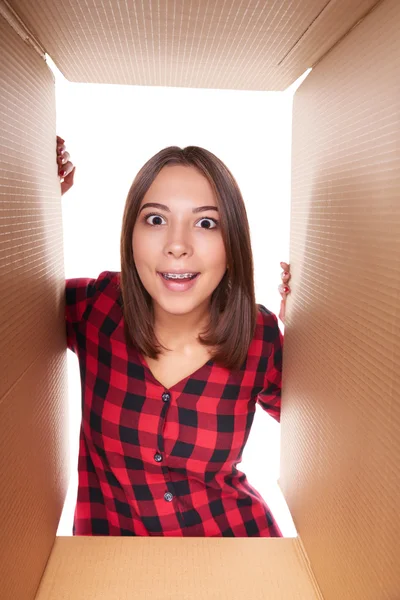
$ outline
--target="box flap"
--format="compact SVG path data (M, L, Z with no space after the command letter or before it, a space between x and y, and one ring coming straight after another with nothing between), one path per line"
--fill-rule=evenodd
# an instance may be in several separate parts
M378 0L359 0L352 2L345 0L290 0L274 1L242 0L227 1L182 0L163 2L151 0L144 3L97 0L58 2L51 0L12 0L11 4L38 39L68 80L83 82L257 90L284 90L318 60L361 18L376 4Z
M52 546L62 508L68 475L67 461L66 369L65 349L63 236L59 185L55 155L55 98L53 77L45 62L33 48L24 42L0 15L0 132L0 186L1 200L0 223L0 262L1 284L0 304L1 324L0 347L1 365L0 388L0 513L2 517L0 575L0 595L3 600L21 600L34 597Z
M280 483L325 599L371 600L400 597L400 527L398 519L400 446L400 243L400 3L396 0L385 0L315 68L295 94L294 109L291 240L292 294L288 304L284 365Z
M234 538L143 538L89 537L63 538L58 536L36 600L116 600L131 600L136 597L145 600L241 600L245 599L258 600L307 600L322 599L316 587L300 542L299 538Z

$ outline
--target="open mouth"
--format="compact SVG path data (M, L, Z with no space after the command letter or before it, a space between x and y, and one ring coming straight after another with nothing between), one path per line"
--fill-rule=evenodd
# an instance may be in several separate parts
M166 281L170 281L179 283L187 281L191 281L193 280L201 274L199 273L193 273L179 274L159 273Z
M171 292L186 292L190 290L195 286L198 279L201 273L173 273L166 273L156 272L160 277L165 288Z

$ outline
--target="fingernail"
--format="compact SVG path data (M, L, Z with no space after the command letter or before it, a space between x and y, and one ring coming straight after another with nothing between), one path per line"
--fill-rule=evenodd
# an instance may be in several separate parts
M286 294L287 293L290 291L290 288L286 286L283 288L283 290Z
M61 176L64 177L65 177L66 173L65 169L64 171L63 169L60 173Z

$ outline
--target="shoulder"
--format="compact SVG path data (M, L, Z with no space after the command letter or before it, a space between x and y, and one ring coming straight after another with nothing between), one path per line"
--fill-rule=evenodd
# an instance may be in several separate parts
M120 272L110 271L107 270L100 273L95 280L95 286L96 290L101 291L108 290L111 292L114 290L119 290L120 280Z
M100 273L97 278L93 282L93 299L95 300L100 298L107 299L115 302L119 300L120 296L120 272L110 271L107 270Z
M113 325L119 323L122 313L121 309L122 303L120 289L120 272L108 271L102 271L93 282L93 289L90 300L88 304L85 316L88 322L93 326L100 329L104 326L106 319L108 329L112 321Z
M264 378L268 370L269 359L272 355L278 363L282 352L282 336L276 315L267 309L264 305L256 304L257 310L257 314L256 325L254 335L249 348L247 360L247 369L256 370L257 374L263 381L261 388L265 387Z
M268 310L265 306L261 304L257 304L257 320L256 331L263 341L269 342L273 342L279 333L280 332L278 319L276 315L272 312Z
M249 348L249 355L253 357L257 357L263 360L270 356L274 349L281 344L281 335L278 322L276 315L261 304L257 304L257 317L255 330L253 338Z
M120 298L120 273L111 271L102 271L97 277L93 278L88 277L86 278L81 277L66 279L66 295L67 305L71 306L84 303L87 305L92 304L100 297L107 297L116 301Z
M266 368L272 356L273 358L273 364L278 371L282 369L283 346L283 336L280 328L278 319L276 315L264 306L259 304L258 309L257 323L255 339L257 340L254 345L254 353L258 353L260 360L260 364L267 374Z

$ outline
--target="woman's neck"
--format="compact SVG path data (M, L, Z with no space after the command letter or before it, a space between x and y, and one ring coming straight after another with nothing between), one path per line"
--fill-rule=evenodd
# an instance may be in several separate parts
M157 338L163 345L172 350L183 350L184 348L199 344L198 340L198 336L205 328L208 324L209 320L209 308L200 307L188 314L182 315L175 315L156 308L154 311L154 330Z

